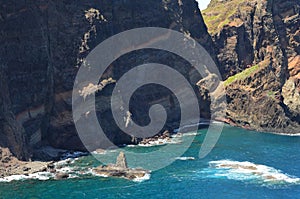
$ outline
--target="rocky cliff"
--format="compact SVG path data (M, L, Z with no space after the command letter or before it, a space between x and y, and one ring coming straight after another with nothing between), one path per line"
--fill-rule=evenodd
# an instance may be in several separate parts
M203 13L203 18L194 0L150 0L144 1L132 0L70 1L48 0L14 0L8 1L0 0L0 147L7 147L20 159L27 160L32 157L45 157L37 148L45 146L73 150L85 150L76 132L72 118L72 90L75 77L80 66L89 52L97 45L111 36L129 29L150 26L174 29L189 35L203 45L219 66L226 88L228 104L225 121L245 128L282 133L299 133L300 109L300 54L300 14L300 1L293 0L212 0L209 6ZM110 105L110 97L116 81L127 71L133 67L145 63L156 62L171 66L182 73L198 93L202 117L209 118L210 95L201 85L200 76L183 60L169 53L145 50L130 53L115 61L100 80L103 86L96 96L96 108L99 121L110 140L116 144L131 143L137 141L121 131L113 121ZM177 128L180 115L178 102L172 93L163 87L156 87L150 85L140 89L132 98L132 104L137 108L132 113L132 119L140 125L149 124L148 111L151 104L160 103L167 109L168 119L164 129Z
M300 89L299 84L299 55L300 33L299 29L300 25L300 2L296 0L249 0L245 1L233 0L212 0L209 6L203 13L204 18L215 43L221 71L223 76L227 94L228 104L227 116L226 120L231 123L253 129L281 133L299 133L300 125L299 93Z
M131 0L73 1L45 0L15 0L7 1L1 0L0 5L0 39L1 77L0 94L0 146L8 147L20 159L29 159L34 153L38 147L47 145L70 150L86 150L78 137L72 119L71 100L74 79L80 65L88 53L98 44L111 36L123 31L134 28L151 26L169 28L190 34L194 38L208 50L216 60L212 40L204 23L196 2L192 0L169 1L165 0L149 0L145 1ZM149 52L147 56L144 51L139 51L113 63L109 68L101 81L109 78L116 80L133 66L138 64L156 61L175 66L194 84L200 79L184 61L166 53L159 56L150 56L156 52ZM147 108L154 103L160 103L167 107L167 111L172 113L165 128L174 128L179 117L179 113L176 108L176 100L169 91L163 88L149 88L152 96L146 95L136 96L137 107L145 107L133 114L140 124L148 123ZM115 144L132 143L132 138L120 131L112 121L109 97L114 85L109 83L97 95L97 112L102 126L107 135ZM206 100L200 107L204 116L209 117L208 109L210 101ZM208 94L198 97L208 99Z

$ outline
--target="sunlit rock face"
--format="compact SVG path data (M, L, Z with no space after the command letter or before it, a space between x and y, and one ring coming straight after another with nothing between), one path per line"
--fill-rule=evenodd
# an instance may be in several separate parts
M225 83L228 103L227 116L226 121L239 126L256 130L283 133L299 133L300 115L298 104L299 98L299 45L300 39L299 35L300 19L299 14L300 2L295 0L287 0L259 1L255 0L245 1L230 0L222 1L212 0L207 9L202 12L209 31L212 36L216 46L219 63L219 67Z

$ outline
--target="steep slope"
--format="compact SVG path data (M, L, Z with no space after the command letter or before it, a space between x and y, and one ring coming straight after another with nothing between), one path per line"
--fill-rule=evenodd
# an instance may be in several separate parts
M220 64L220 69L225 80L228 102L227 120L235 124L249 128L259 130L283 133L299 133L300 122L299 113L299 47L300 39L299 35L300 19L300 2L296 0L270 0L266 1L250 0L227 0L221 1L213 0L203 14L218 51L217 54ZM218 10L223 6L221 13Z
M85 149L77 135L72 119L71 101L73 82L80 65L88 53L98 44L113 35L129 29L148 26L169 28L183 32L188 33L199 42L214 56L213 43L204 23L196 2L192 0L170 1L153 0L141 1L134 0L72 1L46 0L35 0L25 1L15 0L7 1L1 0L0 5L0 54L1 60L0 137L0 146L9 147L16 156L21 159L30 159L29 150L48 145L59 148L74 150L81 150ZM201 78L194 74L184 61L175 59L172 55L161 54L159 60L154 60L152 55L145 56L143 52L137 52L122 59L118 60L107 71L105 78L117 79L133 65L154 61L159 61L171 65L175 65L194 84ZM97 112L102 122L102 126L111 140L117 144L133 142L131 137L123 133L112 122L109 97L114 84L108 84L97 96ZM171 94L161 87L160 89L152 89L153 93L152 97L147 95L137 98L138 106L147 108L151 103L159 102L165 105L170 111L174 109L174 101ZM179 116L179 112L170 116L166 129L176 125ZM210 101L206 100L200 107L204 116L209 117L207 110ZM143 109L140 114L140 123L148 123L147 111ZM208 98L206 93L199 99ZM144 58L138 61L137 57Z

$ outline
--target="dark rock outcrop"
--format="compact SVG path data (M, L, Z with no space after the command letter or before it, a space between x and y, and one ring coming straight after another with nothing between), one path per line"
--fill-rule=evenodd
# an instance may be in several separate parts
M12 110L12 106L9 94L9 89L7 83L7 78L4 72L4 66L0 64L0 133L0 146L5 148L9 147L13 154L17 154L19 159L25 160L30 158L29 152L30 154L29 148L26 144L26 140L25 131L21 124L18 123Z
M203 45L216 61L212 40L203 21L201 14L194 0L169 1L153 0L141 1L131 0L125 1L121 0L85 1L31 0L27 1L21 0L2 1L0 3L0 55L1 59L0 112L0 146L7 146L19 159L29 159L30 150L46 145L58 148L73 150L85 150L77 134L72 120L71 99L74 80L79 66L90 51L98 44L113 35L134 28L151 26L169 28L190 34L196 40ZM128 55L123 59L115 61L108 69L100 81L110 78L116 80L133 66L149 62L157 62L171 66L178 70L195 86L200 78L184 61L166 53L161 53L157 56L156 52L139 51ZM166 107L169 117L165 129L177 127L180 114L177 110L178 105L172 94L162 87L156 88L150 86L145 88L151 95L144 94L136 95L133 99L134 104L142 108L132 113L134 121L137 118L139 124L148 124L148 109L151 104L160 103ZM110 84L97 93L96 106L101 125L110 140L116 144L132 143L132 137L121 132L112 121L109 97L114 85ZM208 105L200 103L201 113L209 118ZM208 98L207 94L199 95L199 99Z
M59 180L66 179L69 177L69 174L65 173L57 173L55 177L55 179Z

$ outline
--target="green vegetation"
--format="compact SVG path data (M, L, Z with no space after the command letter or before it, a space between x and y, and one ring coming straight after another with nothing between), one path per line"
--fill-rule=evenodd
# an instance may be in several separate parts
M276 96L278 96L278 92L272 91L268 91L266 95L268 97L273 98L271 99L276 100Z
M252 8L248 3L254 0L225 0L227 1L221 0L212 0L207 9L205 9L202 13L205 22L208 28L209 33L212 34L216 34L226 25L238 26L239 24L243 23L243 20L238 18L238 14L241 10L244 14L246 12L250 12Z
M273 91L268 91L267 95L270 96L275 96L275 92Z
M240 73L237 74L230 77L226 80L224 82L224 86L228 86L232 83L238 80L242 80L248 77L252 74L256 72L257 70L258 72L259 66L260 65L255 65L251 67L246 69Z

